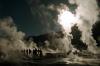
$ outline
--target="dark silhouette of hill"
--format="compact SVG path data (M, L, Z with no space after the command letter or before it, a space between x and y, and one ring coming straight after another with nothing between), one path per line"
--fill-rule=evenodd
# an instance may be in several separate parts
M37 36L26 36L25 39L27 41L31 40L35 42L37 45L38 46L44 45L46 43L43 43L47 40L50 41L52 37L53 38L63 38L64 37L64 33L61 31L57 31L59 32L52 32L44 34Z

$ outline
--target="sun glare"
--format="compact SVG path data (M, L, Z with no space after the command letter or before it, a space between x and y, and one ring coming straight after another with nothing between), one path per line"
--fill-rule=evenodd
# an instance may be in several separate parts
M64 9L62 9L61 11L60 9L60 14L58 16L58 21L66 31L67 28L70 28L74 23L75 25L78 19L78 17L77 17L69 11Z

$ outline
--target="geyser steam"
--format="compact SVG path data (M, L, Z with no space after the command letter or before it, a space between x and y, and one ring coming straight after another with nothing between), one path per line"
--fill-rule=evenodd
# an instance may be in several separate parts
M61 24L65 31L70 32L71 31L70 28L75 24L78 22L78 18L80 18L78 16L73 14L69 11L67 5L65 9L59 9L60 14L58 16L58 22Z
M12 18L10 17L2 19L0 21L0 53L4 55L1 55L0 57L0 61L1 59L5 61L5 60L11 62L15 62L13 61L18 62L16 61L20 62L21 57L22 57L20 53L22 49L26 49L27 48L29 47L28 46L26 44L23 39L25 35L23 32L19 31L17 31L17 29L14 23L13 22ZM31 46L31 47L28 48L30 48L33 48L35 45L34 41L32 45Z
M64 5L64 9L61 9L57 10L61 13L58 15L58 22L61 26L62 24L62 27L68 35L71 30L71 27L75 24L77 24L80 30L81 32L82 30L82 36L81 40L85 43L86 43L88 47L88 51L92 52L93 53L100 53L100 51L98 51L98 48L96 46L96 42L93 38L92 35L92 31L91 30L94 23L95 25L95 23L98 19L99 10L98 12L97 9L98 9L97 2L94 0L83 0L85 1L81 0L69 0L69 3L72 4L77 4L78 6L75 12L76 12L76 14L72 14L68 9L69 9L66 5L66 9Z

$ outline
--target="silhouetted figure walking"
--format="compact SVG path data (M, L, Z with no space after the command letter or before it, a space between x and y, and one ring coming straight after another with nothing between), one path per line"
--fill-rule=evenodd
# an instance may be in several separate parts
M40 57L42 57L43 56L42 51L40 48Z
M37 48L33 49L33 56L37 56L37 49L35 49Z
M31 49L29 49L29 54L31 54Z
M26 49L26 50L25 53L26 51L26 56L28 56L28 49Z

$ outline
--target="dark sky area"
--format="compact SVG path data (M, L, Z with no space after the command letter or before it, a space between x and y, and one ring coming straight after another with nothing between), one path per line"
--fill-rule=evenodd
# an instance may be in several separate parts
M0 0L0 7L1 5L0 10L0 17L3 18L9 16L11 16L13 19L19 30L21 30L28 33L32 32L32 25L35 25L31 23L34 21L33 20L32 15L30 9L28 5L25 1L26 0Z
M33 0L33 2L31 4L33 5L30 5L27 3L32 0L26 0L28 1L24 0L0 0L0 18L5 18L3 17L11 16L13 19L19 30L20 30L26 33L26 34L33 35L37 35L42 34L48 32L49 28L51 31L54 30L59 29L55 27L55 24L52 20L52 18L55 18L55 14L57 16L55 12L55 10L51 15L50 13L49 19L47 16L49 15L41 14L44 12L45 14L45 10L47 13L48 9L47 11L45 7L41 8L39 8L41 4L45 5L46 6L49 4L53 3L54 4L59 4L60 2L64 3L67 2L65 3L69 2L66 0L62 0L64 1L60 0L56 1L58 0L47 0L49 1L45 0ZM32 13L31 8L31 6L32 6L33 10L33 13ZM48 27L48 23L45 22L49 22L49 25ZM44 16L42 17L42 19L40 15ZM35 15L33 14L34 13L35 13Z

